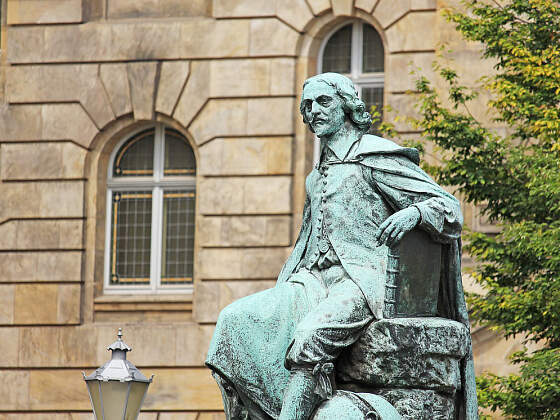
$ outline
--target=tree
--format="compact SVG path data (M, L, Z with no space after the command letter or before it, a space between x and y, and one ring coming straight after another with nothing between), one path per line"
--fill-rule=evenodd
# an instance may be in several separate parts
M531 353L526 350L514 355L512 363L519 365L519 374L503 377L488 374L477 379L480 406L500 410L507 416L518 419L560 419L560 31L560 2L547 0L471 1L464 2L468 13L448 12L447 17L465 39L482 43L484 57L495 60L496 74L485 77L484 86L491 91L492 99L488 105L496 120L510 128L508 135L500 135L475 119L469 109L478 92L461 85L458 74L450 67L435 66L447 85L445 105L441 95L425 77L417 80L421 117L414 123L421 129L423 137L436 145L444 158L441 165L427 168L442 184L455 187L469 204L484 205L484 214L502 227L498 236L466 231L465 248L479 263L473 274L477 282L485 288L485 294L467 296L472 319L503 332L506 337L521 335L528 341L538 342L540 350Z

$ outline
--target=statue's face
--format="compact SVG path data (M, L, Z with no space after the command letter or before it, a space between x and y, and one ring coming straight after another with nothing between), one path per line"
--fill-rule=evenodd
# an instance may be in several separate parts
M304 107L305 119L318 137L328 137L339 131L344 125L346 117L342 104L342 100L337 93L335 89L326 83L319 81L313 81L306 85L303 92L302 99Z

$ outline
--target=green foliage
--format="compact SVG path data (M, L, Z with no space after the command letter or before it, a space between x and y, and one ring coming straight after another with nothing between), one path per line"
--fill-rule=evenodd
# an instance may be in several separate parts
M485 215L503 228L498 235L466 232L466 250L480 262L474 273L475 279L485 288L485 295L468 295L472 319L501 331L508 337L520 334L529 341L538 342L542 350L516 354L511 361L520 368L519 374L503 377L488 375L478 378L479 404L515 419L560 419L560 2L547 0L478 1L465 1L468 13L450 12L446 15L465 39L482 43L484 57L495 61L496 74L488 76L482 81L493 97L488 106L488 115L495 115L494 119L510 129L505 136L477 121L470 111L478 93L461 85L459 76L453 69L436 65L436 70L447 85L445 99L425 77L418 80L421 118L414 122L426 138L435 144L444 157L443 164L426 168L443 184L455 187L468 202L483 206Z

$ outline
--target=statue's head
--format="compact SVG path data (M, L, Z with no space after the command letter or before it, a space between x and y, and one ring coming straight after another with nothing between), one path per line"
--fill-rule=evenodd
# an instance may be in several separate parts
M357 92L351 80L345 76L335 73L324 73L311 77L305 81L300 106L300 111L303 117L303 121L307 124L312 132L316 133L319 138L329 136L341 129L344 124L348 121L354 125L357 129L365 133L371 127L371 116L366 110L364 102L359 99Z

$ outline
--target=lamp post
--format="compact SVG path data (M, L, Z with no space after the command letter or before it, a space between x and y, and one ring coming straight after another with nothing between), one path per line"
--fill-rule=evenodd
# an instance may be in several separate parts
M130 361L126 360L126 353L132 349L122 340L122 329L119 328L116 341L106 349L112 351L112 358L101 367L95 370L91 375L87 376L82 372L85 381L89 392L91 402L96 420L136 420L150 383L152 382L153 376L149 379L144 376Z

